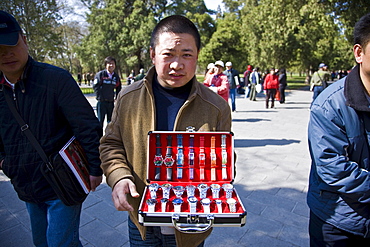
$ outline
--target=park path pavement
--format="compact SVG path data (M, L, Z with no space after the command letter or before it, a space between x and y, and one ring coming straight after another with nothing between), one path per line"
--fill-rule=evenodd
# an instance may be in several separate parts
M213 232L206 242L205 247L245 246L278 247L309 246L308 234L307 230L309 210L305 202L307 189L310 160L307 145L307 127L312 93L305 89L287 91L287 102L283 104L276 103L274 109L265 109L264 94L259 94L256 101L245 100L242 95L237 95L237 111L232 113L235 142L235 148L237 155L237 174L235 178L235 186L247 212L247 221L245 227L215 227ZM81 217L80 236L83 246L90 247L128 247L127 213L116 211L111 200L111 190L104 182L96 191L90 194L84 203ZM29 218L24 203L19 200L6 176L0 171L0 247L31 247L32 243ZM87 96L89 102L95 107L95 100L93 96Z

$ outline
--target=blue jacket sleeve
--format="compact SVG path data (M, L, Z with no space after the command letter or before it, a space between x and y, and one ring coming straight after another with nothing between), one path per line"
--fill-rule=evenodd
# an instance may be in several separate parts
M310 181L310 183L314 182L320 189L336 193L340 193L342 197L346 197L359 202L366 203L370 203L370 179L369 172L360 166L362 149L364 148L368 149L368 146L360 147L358 140L367 136L360 137L356 136L352 137L348 136L347 128L359 128L359 123L358 119L343 118L344 112L341 111L339 106L333 106L328 103L325 106L312 104L308 131L308 137L310 152L312 160L312 164L316 170L319 181Z

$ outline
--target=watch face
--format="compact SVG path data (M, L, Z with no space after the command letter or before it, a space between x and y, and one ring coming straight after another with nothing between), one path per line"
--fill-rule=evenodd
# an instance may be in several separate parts
M171 157L166 157L163 162L165 162L163 163L167 166L172 166L174 162L174 159Z
M218 199L216 199L215 202L217 204L222 204L222 200Z
M223 184L223 187L222 185L223 189L228 190L230 190L234 188L232 184Z
M166 198L162 198L161 201L161 203L166 203L170 200Z
M205 198L201 200L201 204L206 206L209 205L210 205L211 201L209 198Z
M156 155L154 159L154 162L156 166L161 166L163 162L163 160L162 156L158 155Z
M183 200L179 198L174 199L172 202L174 205L181 205L183 202Z
M159 187L159 184L158 183L155 183L151 184L148 186L150 191L157 191Z
M189 198L188 196L188 202L191 203L195 203L199 200L194 196L190 196Z
M168 189L172 188L172 185L168 183L164 184L162 184L161 187L163 189Z
M155 199L148 199L146 202L148 206L152 206L156 204L157 202L157 200Z
M227 201L228 204L235 204L236 202L237 201L233 198L228 198Z
M199 190L207 190L208 188L207 184L199 184L198 187Z
M210 188L211 186L211 189L215 190L216 188L216 190L221 188L222 187L218 184L211 184Z

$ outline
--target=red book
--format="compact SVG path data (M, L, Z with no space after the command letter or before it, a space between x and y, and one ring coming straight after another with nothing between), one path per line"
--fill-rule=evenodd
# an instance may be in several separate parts
M84 150L76 138L73 136L59 152L61 156L68 165L74 174L84 190L87 195L91 189L90 186L88 164Z

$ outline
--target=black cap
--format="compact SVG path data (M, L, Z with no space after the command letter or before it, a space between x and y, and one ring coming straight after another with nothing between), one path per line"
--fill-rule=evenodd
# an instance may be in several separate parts
M0 45L4 45L13 46L17 45L19 36L19 31L20 33L21 29L18 23L14 17L8 13L0 10Z

